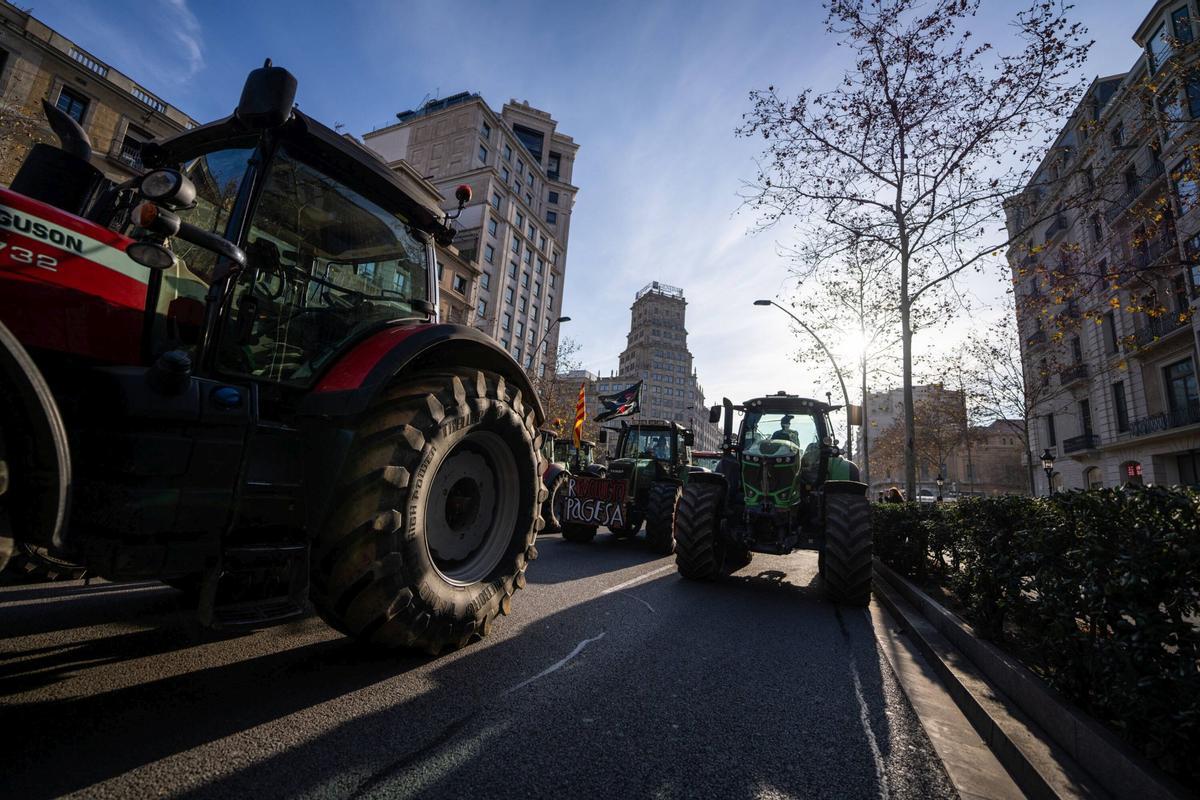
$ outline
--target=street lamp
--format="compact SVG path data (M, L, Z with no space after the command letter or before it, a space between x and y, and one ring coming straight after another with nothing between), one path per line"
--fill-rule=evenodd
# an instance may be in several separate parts
M773 300L761 299L753 301L755 306L775 306L789 316L797 325L811 336L828 358L838 378L843 395L844 403L847 415L847 428L846 453L847 459L852 458L852 439L849 409L850 403L848 394L842 373L831 351L814 331L791 312Z
M1052 476L1055 458L1049 449L1046 447L1040 458L1042 465L1047 477L1048 489L1048 494L1051 495L1055 492L1052 482Z
M571 316L559 316L554 322L547 326L546 330L541 338L537 342L533 348L535 356L540 362L541 358L538 352L541 346L545 341L551 331L559 324L571 321Z
M935 481L937 488L937 502L939 503L943 502L943 492L944 480L943 475L939 472L936 477Z

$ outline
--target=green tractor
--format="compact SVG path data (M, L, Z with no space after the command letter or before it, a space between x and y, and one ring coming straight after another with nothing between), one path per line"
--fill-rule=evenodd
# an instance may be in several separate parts
M712 580L748 564L753 553L784 555L804 546L818 548L818 571L833 599L854 606L867 606L871 594L872 544L869 503L855 464L842 457L833 439L828 413L835 408L824 402L780 393L735 405L724 399L725 451L716 471L692 473L679 501L674 530L678 571L687 579ZM739 434L733 437L733 411L743 413ZM710 422L720 422L722 406L712 407Z
M675 546L673 532L676 508L682 488L687 484L691 470L692 431L678 423L662 420L649 420L622 427L613 456L609 461L605 475L608 480L624 483L625 511L619 524L609 524L609 529L617 538L632 538L646 522L646 538L652 549L663 554L673 553ZM568 522L563 524L563 537L571 541L587 542L594 537L597 526ZM600 435L601 444L607 442L608 430L602 429Z
M549 429L542 429L542 453L547 465L542 478L548 494L543 505L543 516L546 532L562 531L562 512L568 480L572 474L603 476L606 468L594 461L596 442L582 439L580 448L575 448L570 438L561 439L556 431Z

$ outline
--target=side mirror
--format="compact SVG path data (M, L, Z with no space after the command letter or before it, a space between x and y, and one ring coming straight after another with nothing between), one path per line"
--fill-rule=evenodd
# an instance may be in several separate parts
M607 444L608 440L607 429L601 428L598 433L598 442L601 444Z
M251 71L246 80L235 114L236 119L251 130L263 130L280 127L291 118L297 87L297 79L284 68L272 66L271 60L267 59L263 67Z
M686 447L690 447L694 446L694 432L690 430L683 432L683 442Z
M721 405L714 405L710 408L709 415L709 423L714 425L719 423L722 409Z

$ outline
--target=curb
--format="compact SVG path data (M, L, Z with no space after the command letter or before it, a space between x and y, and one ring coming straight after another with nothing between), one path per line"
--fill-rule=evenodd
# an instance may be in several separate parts
M1035 798L1116 796L1153 800L1170 800L1192 797L1187 790L1094 720L1075 708L1009 655L974 634L973 629L916 587L876 559L874 564L876 597L899 620L903 621L917 646L944 682L954 700L1024 793Z

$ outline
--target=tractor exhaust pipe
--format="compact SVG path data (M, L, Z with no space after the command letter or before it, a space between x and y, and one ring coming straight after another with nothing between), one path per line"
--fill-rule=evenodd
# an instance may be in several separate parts
M77 121L55 106L51 105L47 100L42 99L42 107L51 128L60 140L60 149L84 161L89 161L93 150L90 139L85 131Z

